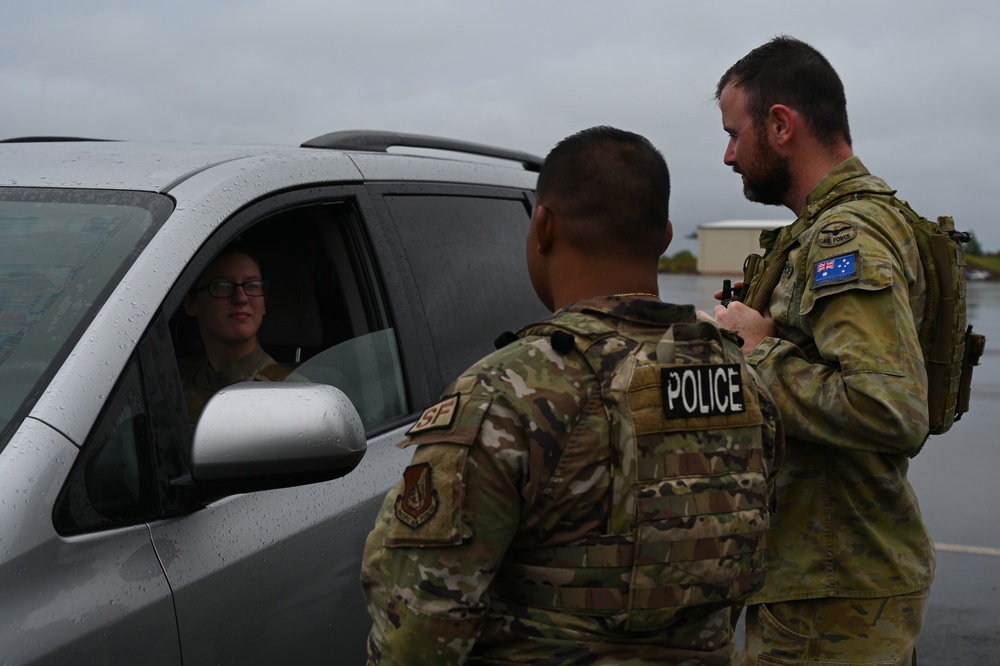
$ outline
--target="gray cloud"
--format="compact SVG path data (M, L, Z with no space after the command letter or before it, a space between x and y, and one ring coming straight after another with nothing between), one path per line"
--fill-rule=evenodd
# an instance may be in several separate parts
M643 133L664 151L675 179L672 212L679 237L673 249L694 246L681 237L701 224L719 219L791 217L785 210L750 204L742 198L739 181L721 162L726 140L712 96L717 79L733 61L777 33L789 33L814 44L830 59L845 81L857 154L925 215L951 214L989 249L1000 249L1000 230L991 218L992 188L1000 175L990 153L1000 142L1000 129L991 117L1000 96L1000 45L991 33L1000 21L1000 6L988 0L944 4L925 0L897 3L843 0L835 5L782 1L759 3L713 0L691 3L636 0L626 3L567 0L470 3L457 0L344 2L281 0L146 3L123 0L85 3L41 0L6 10L0 36L0 135L64 134L111 138L296 144L334 129L377 128L445 135L544 154L558 139L584 127L605 123Z

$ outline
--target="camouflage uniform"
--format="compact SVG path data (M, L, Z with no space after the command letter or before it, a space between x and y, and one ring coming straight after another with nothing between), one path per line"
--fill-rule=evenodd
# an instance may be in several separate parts
M438 404L425 411L400 445L416 447L403 479L388 495L365 548L362 582L373 622L369 643L370 663L397 664L525 663L530 664L734 664L736 656L729 610L760 585L768 516L766 476L782 440L774 406L744 362L736 344L708 322L695 322L694 309L621 296L583 300L520 332L518 340L480 361L454 382ZM692 388L701 371L712 377L711 396L678 389L679 376Z
M778 336L764 339L748 358L770 390L778 405L787 439L786 459L777 479L778 517L773 521L765 585L749 604L830 598L882 600L886 610L867 619L898 628L892 643L897 659L905 660L920 629L924 601L905 604L905 617L893 617L887 598L926 591L932 582L936 554L907 477L908 457L918 452L928 433L926 374L917 332L924 313L924 278L912 230L903 215L885 201L851 198L829 205L849 188L892 194L885 182L872 176L855 156L833 169L808 196L804 214L788 227L762 234L762 247L772 247L764 262L790 247L782 276L769 301ZM877 663L852 660L868 654L881 639L868 623L853 621L829 630L821 647L812 646L810 654L797 654L776 645L772 656L804 659L811 663ZM768 643L782 633L780 629L761 640L753 638L762 628L753 624L764 610L748 611L748 653L768 652ZM786 635L810 636L803 626L785 626ZM773 615L788 612L775 607Z
M234 363L217 371L213 370L205 356L197 360L181 361L180 368L185 400L191 423L195 423L208 400L219 390L232 384L243 381L280 381L289 374L290 370L279 364L258 345L253 352Z

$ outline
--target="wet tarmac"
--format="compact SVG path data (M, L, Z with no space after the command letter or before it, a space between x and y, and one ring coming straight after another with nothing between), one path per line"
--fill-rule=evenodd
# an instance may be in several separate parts
M975 369L970 411L944 435L931 437L919 455L911 461L909 478L917 494L925 520L938 548L935 581L931 588L930 607L918 645L919 665L1000 665L1000 485L1000 304L1000 282L968 282L968 316L975 330L987 336L986 352L980 366ZM722 287L722 277L679 275L660 275L661 298L676 303L692 303L709 313L714 304L713 291Z

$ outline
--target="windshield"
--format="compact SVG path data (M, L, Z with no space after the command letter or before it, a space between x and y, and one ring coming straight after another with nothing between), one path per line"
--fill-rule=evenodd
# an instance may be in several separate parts
M149 193L76 191L37 189L0 188L0 449L36 399L43 382L51 376L150 235L172 210L171 199Z

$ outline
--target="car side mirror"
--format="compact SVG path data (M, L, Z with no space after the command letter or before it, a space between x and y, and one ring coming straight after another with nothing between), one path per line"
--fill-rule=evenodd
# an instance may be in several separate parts
M241 382L222 389L209 400L202 412L194 432L191 455L191 479L205 497L289 487L331 480L347 474L356 467L366 453L366 437L361 418L348 397L337 388L323 384L260 382Z

